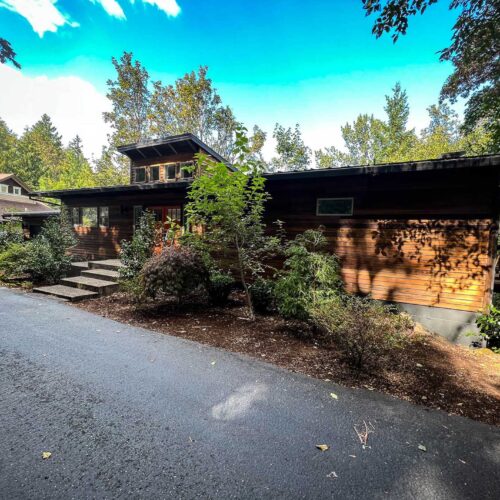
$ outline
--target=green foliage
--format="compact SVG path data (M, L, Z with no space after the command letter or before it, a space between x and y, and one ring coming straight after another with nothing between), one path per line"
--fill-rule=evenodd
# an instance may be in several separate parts
M215 258L219 259L228 254L234 257L234 266L245 291L250 318L254 318L253 309L247 281L248 277L257 277L266 270L265 259L279 247L279 239L264 235L265 226L263 220L265 202L270 198L264 188L265 180L262 174L262 164L250 158L247 138L242 130L238 130L235 146L236 160L234 164L237 170L232 171L223 163L216 162L202 155L199 158L198 167L201 174L196 176L188 192L188 203L184 209L191 227L204 227L203 233L199 236Z
M0 63L4 64L9 61L18 69L22 68L16 59L16 54L12 48L10 42L5 39L0 37Z
M68 253L69 248L75 245L76 241L71 228L67 220L66 214L63 212L60 217L51 217L46 220L43 225L40 234L26 244L27 249L24 261L24 271L30 274L33 282L38 283L40 282L52 284L57 282L62 278L67 275L71 267L71 257Z
M274 308L274 283L271 279L257 278L250 286L250 291L253 305L255 310L260 313L264 313L268 312Z
M498 0L451 0L449 9L457 9L459 13L453 29L450 46L440 51L440 61L450 61L454 67L453 73L448 77L441 91L441 100L449 99L453 103L460 97L469 100L466 104L464 130L469 135L477 127L484 127L489 141L488 150L494 152L500 148L500 122L499 118L500 100L500 65L498 56L500 35L500 5ZM363 0L364 8L368 14L376 13L377 17L372 32L378 37L387 32L391 32L393 40L397 40L400 34L406 34L409 16L423 14L427 8L438 0Z
M143 298L157 299L174 298L178 301L190 294L206 286L208 279L208 272L200 255L188 247L176 246L165 247L160 255L155 255L148 260L143 267L139 277L142 287Z
M269 166L271 171L293 171L306 169L309 165L311 158L311 150L304 144L298 123L294 129L289 128L285 129L282 125L276 124L272 137L276 140L276 151L278 156L273 158Z
M13 278L18 276L24 274L24 263L26 258L27 246L21 243L13 243L0 250L0 281L4 278Z
M0 252L4 251L7 247L15 243L22 243L24 239L21 224L20 222L14 219L10 219L0 225Z
M315 301L310 310L311 321L323 332L324 340L328 343L332 343L343 352L348 362L358 369L362 369L374 365L383 355L396 348L402 347L409 339L409 333L413 330L414 324L408 315L398 313L391 307L365 297L335 295Z
M128 280L133 279L138 276L145 263L153 254L155 239L155 216L150 212L144 212L139 220L131 241L121 241L120 259L123 266L120 269L120 277L124 280Z
M286 257L284 264L283 271L279 274L274 287L274 293L278 312L284 317L288 319L308 320L310 316L310 307L319 300L323 300L331 296L336 296L341 293L343 288L338 261L334 255L321 252L326 246L326 239L321 231L307 230L302 235L298 235L288 246L285 253Z
M464 133L457 113L446 104L432 105L427 110L429 114L429 124L418 136L413 129L407 129L409 107L407 95L400 85L396 84L391 95L387 96L385 110L387 116L386 120L381 120L365 114L359 115L352 124L347 124L341 128L345 151L330 147L315 152L316 164L318 168L332 168L350 165L368 165L378 163L421 160L438 158L445 153L462 150L473 155L491 152L491 138L484 126L478 126L468 133Z
M481 334L482 338L486 341L487 347L491 348L496 352L500 352L500 309L494 305L491 305L487 313L482 314L477 317L476 322Z
M234 278L228 273L214 269L209 272L209 277L207 285L207 290L211 304L218 306L224 306L227 302L230 293L234 285Z

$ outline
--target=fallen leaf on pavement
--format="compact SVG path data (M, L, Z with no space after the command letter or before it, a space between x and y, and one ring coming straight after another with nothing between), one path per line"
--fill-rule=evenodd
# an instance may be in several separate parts
M216 363L216 361L212 361L211 364L213 367Z
M325 477L336 479L334 478L338 478L338 476L335 471L333 471L326 475L328 476Z
M47 459L51 457L52 453L48 451L44 451L43 453L42 451L42 459Z
M338 396L336 394L332 392L331 394L330 392L330 395L333 399L338 400Z
M425 446L421 444L419 444L418 447L419 450L426 452L427 450L426 446Z
M325 444L318 444L320 445L316 445L316 449L317 448L322 451L327 451L329 448L329 446Z

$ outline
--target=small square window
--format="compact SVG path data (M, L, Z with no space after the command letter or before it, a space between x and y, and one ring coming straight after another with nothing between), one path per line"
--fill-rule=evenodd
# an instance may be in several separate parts
M351 216L353 213L353 198L318 198L317 201L316 215L321 216Z
M4 184L0 184L0 194L8 194L8 185Z
M98 221L98 211L97 207L83 207L81 210L81 223L83 227L97 227Z
M13 189L13 194L15 195L19 195L20 197L21 193L21 188L17 186L14 186Z
M158 166L154 166L149 168L149 178L150 182L160 181L159 180L159 168Z
M166 178L169 180L175 180L176 178L176 165L167 165L166 168Z
M102 227L109 227L109 208L107 207L100 207L99 210L99 225Z
M145 168L136 168L135 171L135 182L145 182L146 178L146 173Z

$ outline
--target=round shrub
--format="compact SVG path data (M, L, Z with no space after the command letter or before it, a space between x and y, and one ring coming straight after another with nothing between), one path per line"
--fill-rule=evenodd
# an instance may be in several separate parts
M200 255L189 248L177 246L171 246L166 248L158 255L152 256L144 265L140 274L140 279L144 298L161 299L172 297L179 301L186 296L198 290L207 286L208 278L208 272Z
M210 272L207 286L207 290L211 304L217 306L222 306L227 303L229 295L234 284L234 278L229 274L216 269Z

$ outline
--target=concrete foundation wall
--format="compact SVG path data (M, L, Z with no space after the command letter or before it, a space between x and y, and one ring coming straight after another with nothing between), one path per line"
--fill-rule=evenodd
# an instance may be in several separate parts
M419 322L429 330L444 337L454 343L468 346L473 342L479 340L479 336L466 334L471 333L478 333L478 329L474 322L478 313L457 310L403 303L397 303L398 308L410 314L415 320Z

